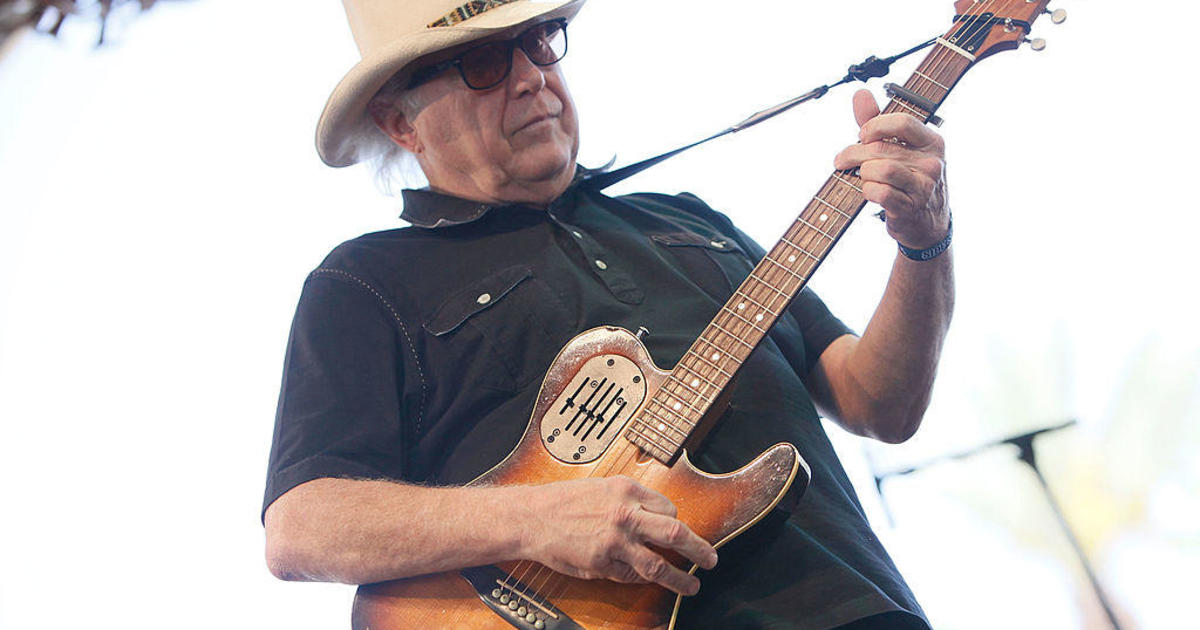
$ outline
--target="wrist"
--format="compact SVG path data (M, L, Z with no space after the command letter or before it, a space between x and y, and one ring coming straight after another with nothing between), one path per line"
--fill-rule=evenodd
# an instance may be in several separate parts
M938 257L947 251L951 245L953 233L953 222L952 214L949 218L946 234L941 240L925 248L910 248L897 241L899 252L908 259L916 261L927 261Z

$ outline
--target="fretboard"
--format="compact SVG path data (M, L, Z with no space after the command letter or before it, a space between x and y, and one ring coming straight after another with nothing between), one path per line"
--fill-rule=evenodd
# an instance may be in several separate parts
M811 277L866 204L857 170L834 171L777 243L755 267L672 370L671 375L626 430L625 437L664 464L674 460L707 411ZM952 43L953 32L940 40L903 87L920 98L893 96L883 113L906 113L927 122L975 60L972 56Z

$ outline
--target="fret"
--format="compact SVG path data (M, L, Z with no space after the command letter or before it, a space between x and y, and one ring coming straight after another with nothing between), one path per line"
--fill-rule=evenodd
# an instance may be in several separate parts
M754 346L744 341L737 335L718 324L717 324L715 320L709 323L722 333L744 346L753 351Z
M732 309L727 306L723 306L722 309L732 314L748 324L752 327L758 332L764 335L767 334L767 330L760 328L753 322L737 313L734 309Z
M629 441L657 459L665 463L671 459L671 452L664 449L653 442L631 427L626 432L626 437Z
M813 199L830 208L836 212L844 217L849 218L853 218L844 211L838 207L833 205L819 196L814 196Z
M840 182L856 191L861 194L863 192L861 188L848 181L844 179L836 173L832 177Z
M707 357L715 362L724 359L731 360L739 366L744 362L734 355L728 350L718 345L713 341L702 336L697 342L702 342L707 345L712 349L717 351Z
M976 57L970 53L943 38L940 37L936 39L936 43L941 45L963 56L973 62L976 61Z
M663 446L658 438L651 434L645 432L644 429L651 429L650 424L644 418L638 417L629 429L635 432L638 436L662 450L669 452ZM674 445L674 442L668 438L666 440L669 445Z
M810 258L815 261L820 262L820 258L804 249L804 248L786 238L784 238L780 241L796 249Z
M656 396L650 400L644 412L649 415L655 420L676 432L682 434L686 439L687 431L680 428L681 424L686 426L689 430L696 425L686 414L667 405L661 400L659 400L659 396L656 392ZM650 410L650 405L657 405L661 410L661 414ZM702 411L693 409L701 413Z
M671 429L687 438L687 432L681 430L666 419L662 418L647 409L642 413L649 416L657 422L648 422L644 419L640 419L643 426L649 429L662 438L670 445L676 447L681 444L674 439L668 436L664 433L667 429ZM654 442L658 443L657 438ZM693 426L689 422L689 426Z
M674 392L664 389L660 389L659 394L663 394L669 398L675 398L676 404L680 404L680 409L675 409L674 405L668 406L662 402L657 400L657 398L652 400L652 404L656 404L665 409L670 410L677 415L685 422L691 426L695 424L686 416L679 413L684 405L693 411L698 415L703 415L704 410L697 408L689 402Z
M671 380L677 385L681 386L691 392L705 404L705 406L711 406L713 400L694 388L683 379L679 379L673 376ZM699 374L695 374L693 380L702 381L712 387L716 386L710 383Z
M699 359L704 363L715 369L728 379L732 379L732 375L720 367L710 362L706 358L690 349L685 354L690 354Z
M778 313L777 313L767 306L764 305L745 293L739 288L734 294L742 297L769 313L773 317L778 317Z
M749 276L758 280L758 285L766 287L785 297L785 301L791 299L792 295L775 287L763 278L757 276L757 275L753 273ZM812 254L807 254L812 258Z
M914 72L915 75L935 85L948 93L951 89L938 81L927 75L923 73L918 70Z
M763 261L768 261L775 265L789 274L794 277L798 279L803 283L805 281L805 277L798 274L793 271L782 264L774 260L768 255L764 257Z
M896 98L891 101L892 104L897 105L911 112L914 116L923 120L929 118L929 113L925 112L914 106L909 105L898 98Z
M824 236L832 241L837 240L833 236L820 229L819 227L809 222L802 217L804 216L797 217L797 222L803 223L807 227L815 231Z

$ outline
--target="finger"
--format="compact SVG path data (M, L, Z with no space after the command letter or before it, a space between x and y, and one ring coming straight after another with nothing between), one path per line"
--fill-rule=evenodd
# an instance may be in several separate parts
M860 131L859 138L861 143L866 144L895 138L903 141L916 150L931 149L940 154L944 149L944 144L940 135L910 115L901 113L894 113L877 116L864 124Z
M623 583L648 583L648 580L639 575L633 567L624 561L614 559L611 561L608 579Z
M835 157L835 168L842 170L853 168L861 165L868 160L879 159L915 160L921 159L921 154L909 147L891 141L878 141L867 144L857 144L849 146Z
M677 510L675 506L666 496L627 477L616 477L626 484L625 489L640 506L646 511L673 517L677 516Z
M897 160L881 159L873 159L865 162L859 167L859 174L864 182L873 182L887 185L898 189L914 200L922 198L932 187L932 182L928 180L911 165Z
M864 198L869 201L883 207L886 212L887 221L891 221L902 216L907 216L917 207L912 198L902 190L886 184L868 181L863 183L862 189Z
M687 596L694 595L699 589L699 579L670 564L665 558L642 545L633 545L627 548L627 552L619 560L631 566L640 577L649 582L658 584L676 593Z
M864 89L855 92L852 103L856 122L861 129L868 121L879 115L880 110L874 97L869 90Z
M676 551L694 563L708 570L717 564L717 555L714 547L707 541L695 534L686 524L676 519L644 511L640 516L640 522L635 524L634 533L647 542L659 547Z

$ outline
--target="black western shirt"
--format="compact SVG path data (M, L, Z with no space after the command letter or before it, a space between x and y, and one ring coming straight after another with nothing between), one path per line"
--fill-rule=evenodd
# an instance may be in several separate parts
M290 335L263 508L294 486L321 477L388 479L434 484L463 484L486 471L508 454L527 425L541 379L559 349L577 333L601 325L649 329L645 344L660 369L671 369L763 255L762 249L694 195L640 194L614 198L574 186L547 210L515 205L491 206L424 191L405 191L404 216L413 226L365 235L338 246L306 280ZM691 459L702 469L716 473L736 470L778 441L795 444L811 468L811 485L792 509L779 509L724 547L718 568L701 574L702 592L685 600L678 628L824 630L867 618L888 620L870 627L927 628L919 605L869 526L856 495L820 423L804 381L821 353L835 338L850 332L811 291L804 290L740 370L728 411Z

